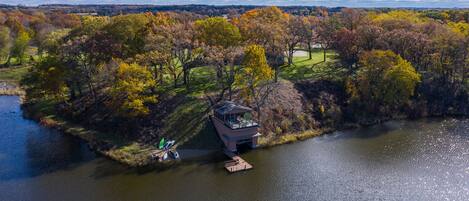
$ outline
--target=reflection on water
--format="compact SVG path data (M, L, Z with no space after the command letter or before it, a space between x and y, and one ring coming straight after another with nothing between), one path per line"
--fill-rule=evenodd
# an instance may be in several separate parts
M0 180L5 180L36 176L55 171L69 168L92 159L94 154L87 149L85 144L74 138L69 137L65 137L54 131L38 126L35 122L24 119L21 115L21 111L19 105L19 101L17 97L0 97L0 162Z
M469 200L469 120L443 119L431 119L415 121L395 121L367 128L338 132L298 143L262 150L252 151L242 156L256 167L251 171L230 175L223 170L223 163L201 162L182 165L165 170L133 170L95 155L80 141L40 127L33 122L23 119L17 103L18 99L13 97L0 97L0 200Z

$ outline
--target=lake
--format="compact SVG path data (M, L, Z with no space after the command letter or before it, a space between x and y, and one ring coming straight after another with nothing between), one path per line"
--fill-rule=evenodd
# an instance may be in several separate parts
M0 96L0 200L200 200L462 200L469 200L469 120L448 118L442 119L424 119L416 121L393 121L370 127L337 132L297 143L266 149L253 150L241 156L255 166L253 170L229 175L223 168L223 156L209 161L192 161L164 170L138 170L128 168L95 154L80 140L40 126L36 122L23 118L18 97L10 96Z

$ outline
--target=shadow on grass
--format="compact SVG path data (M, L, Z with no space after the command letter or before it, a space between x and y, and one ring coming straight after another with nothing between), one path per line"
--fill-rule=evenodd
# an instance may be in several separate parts
M180 144L179 148L190 149L215 149L219 148L220 142L217 136L214 128L209 119L210 107L206 100L198 98L190 98L172 111L163 121L163 127L162 132L165 137L176 140Z
M301 66L297 65L287 66L282 69L281 76L285 79L293 81L297 81L309 79L320 80L338 80L342 79L345 75L346 69L342 68L338 65L332 62L320 62L316 63L306 66Z

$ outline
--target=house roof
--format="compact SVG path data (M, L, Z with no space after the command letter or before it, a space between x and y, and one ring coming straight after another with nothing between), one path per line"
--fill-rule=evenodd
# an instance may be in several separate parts
M225 102L219 105L215 110L215 112L216 112L223 115L228 114L238 114L242 113L251 112L252 110L251 108L235 104L234 102L230 101L225 101Z

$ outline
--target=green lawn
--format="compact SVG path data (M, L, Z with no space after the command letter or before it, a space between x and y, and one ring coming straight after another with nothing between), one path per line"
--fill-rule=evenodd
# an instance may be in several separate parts
M311 60L306 52L301 53L294 57L293 64L290 66L286 65L281 68L280 77L287 80L296 81L308 79L339 79L344 76L345 71L341 68L337 67L336 62L336 54L332 51L328 51L326 55L326 62L323 61L323 51L320 49L314 49ZM217 90L216 82L215 81L216 77L214 68L206 66L202 67L198 67L191 70L190 79L190 88L188 89L181 85L183 81L179 81L180 86L175 89L171 83L170 79L166 79L167 85L162 90L166 92L181 94L185 94L192 97L200 97L204 95L204 92L212 92Z
M309 55L303 55L294 57L292 66L284 65L281 70L280 77L285 79L295 81L307 79L340 79L345 71L341 68L337 67L336 62L336 54L330 50L326 54L326 62L323 62L324 58L322 50L316 49L312 55L312 59L309 59Z
M4 68L0 68L0 81L19 82L23 76L27 73L30 67L28 66L23 66L19 67L14 67Z

